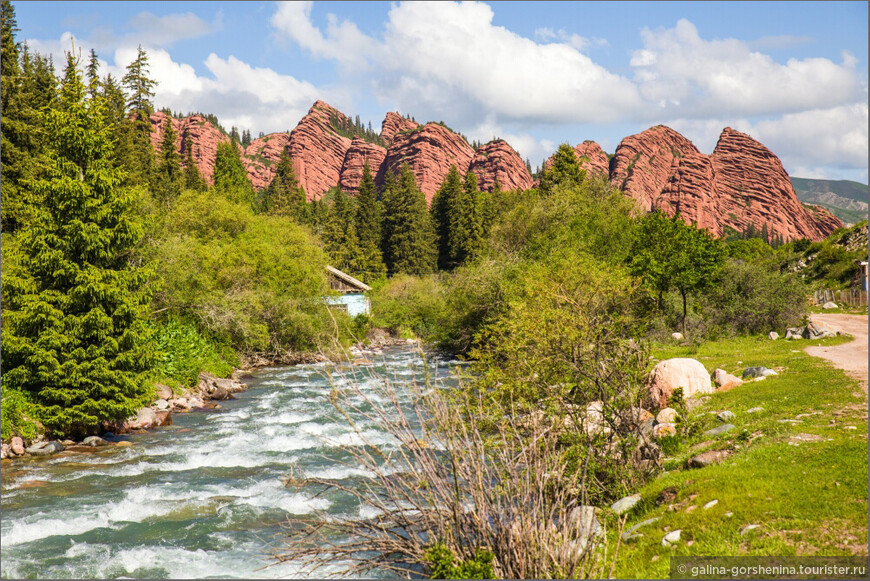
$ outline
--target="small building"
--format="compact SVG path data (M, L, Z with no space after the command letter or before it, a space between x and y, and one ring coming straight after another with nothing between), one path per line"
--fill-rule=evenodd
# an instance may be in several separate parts
M368 315L370 311L370 300L364 293L372 288L355 278L327 264L326 269L329 278L331 290L339 292L340 296L325 297L325 302L332 308L345 311L352 317L362 314Z

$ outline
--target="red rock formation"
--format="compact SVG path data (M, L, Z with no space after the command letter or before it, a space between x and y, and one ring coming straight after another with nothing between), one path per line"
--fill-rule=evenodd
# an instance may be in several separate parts
M336 121L341 124L352 125L350 119L323 101L316 101L309 111L290 133L289 152L294 161L297 177L309 200L322 198L329 189L339 184L340 175L346 154L351 144L351 139L338 134L330 123Z
M396 112L388 112L382 124L382 129L380 135L382 139L386 142L387 146L391 145L396 134L406 131L412 130L420 126L417 122L405 118Z
M596 173L602 173L605 175L609 175L609 165L610 161L606 154L596 142L589 140L577 145L574 149L582 168L586 169L589 174Z
M439 123L429 123L410 132L396 134L392 143L388 150L381 174L385 171L398 172L403 164L407 163L417 178L418 185L426 197L427 204L431 203L432 198L452 165L456 165L460 173L464 173L470 165L475 152L464 139Z
M713 168L709 156L699 153L690 153L674 160L674 167L660 195L656 197L656 207L669 215L673 215L678 212L686 223L694 223L717 236L722 235L721 217L718 205L719 198L714 179Z
M482 146L476 151L468 169L476 175L478 180L478 186L481 190L492 191L497 179L501 190L526 189L532 187L533 181L525 164L518 154L504 140L496 139Z
M229 141L229 137L200 115L193 115L183 119L172 118L171 122L176 135L176 145L182 157L182 164L186 162L187 152L184 146L188 138L192 147L193 157L197 164L200 173L204 176L208 183L212 182L214 164L218 144ZM160 151L160 147L166 122L169 116L162 112L152 113L150 118L152 126L151 139L155 151Z
M355 137L352 141L351 145L346 154L341 170L339 184L343 192L354 195L357 191L363 174L365 164L369 165L373 177L377 176L388 150L375 144L370 143L359 137Z
M252 141L245 150L242 158L251 181L256 189L267 187L274 177L278 162L283 152L288 146L290 139L289 132L270 134Z
M638 134L624 138L617 148L612 161L610 176L611 182L618 188L629 194L639 202L642 208L648 211L657 205L657 198L669 180L675 160L686 155L699 153L696 147L687 139L675 131L663 125L658 125Z
M812 212L805 208L797 198L788 176L779 159L767 148L749 136L729 128L725 128L710 158L716 183L719 200L719 212L721 223L742 232L751 224L759 229L766 225L771 234L776 234L787 240L805 237L815 240L824 238L833 228L834 221L827 217L817 221Z

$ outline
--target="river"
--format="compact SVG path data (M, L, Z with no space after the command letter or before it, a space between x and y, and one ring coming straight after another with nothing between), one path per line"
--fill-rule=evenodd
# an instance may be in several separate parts
M406 403L411 391L400 386L423 375L427 364L432 377L446 385L454 383L448 367L459 362L424 361L416 348L402 346L369 355L375 366L337 368L324 364L260 369L248 383L252 388L221 404L221 410L173 415L173 425L127 438L133 446L100 448L91 453L67 453L6 463L0 477L2 500L0 577L7 578L267 578L300 576L298 567L291 562L268 567L270 544L280 547L283 521L290 515L309 515L320 509L331 515L367 516L366 507L345 493L318 494L306 488L286 489L281 480L291 465L311 476L350 482L367 476L361 469L342 464L350 458L338 445L358 445L358 437L328 401L329 390L355 380L373 401L379 401L378 377L390 377ZM365 421L360 425L367 440L385 449L395 445L394 440L374 423Z

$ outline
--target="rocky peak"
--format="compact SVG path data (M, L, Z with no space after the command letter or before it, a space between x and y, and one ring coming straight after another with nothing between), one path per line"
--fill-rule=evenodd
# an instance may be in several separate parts
M577 145L574 150L582 168L586 169L590 173L596 173L609 175L609 167L610 161L607 155L595 141L588 140Z
M465 139L439 123L430 122L424 126L396 134L388 150L381 175L386 171L398 173L402 165L407 163L416 177L419 186L429 204L452 164L462 173L465 173L473 160L475 152Z
M243 161L253 186L258 189L268 186L274 177L280 157L289 144L290 138L289 131L279 133L273 133L254 140L244 149Z
M176 135L176 146L181 156L183 166L186 162L187 152L185 148L188 138L192 148L193 157L200 172L209 184L212 183L215 158L218 145L223 142L229 142L230 138L201 115L192 115L182 119L175 119L162 112L155 112L150 117L152 128L150 136L155 150L159 152L167 122L171 122Z
M380 136L386 142L388 146L392 144L394 137L399 133L412 130L420 126L417 122L407 119L396 112L388 112L383 121Z
M373 177L377 176L387 153L387 149L372 143L368 142L360 137L355 137L346 153L340 174L340 186L343 192L353 194L357 192L363 173L365 165L369 165Z
M525 164L517 152L504 140L496 139L480 147L475 153L468 170L474 173L478 180L478 186L481 190L492 191L497 180L501 190L526 189L532 187L533 181Z
M306 193L309 200L321 198L331 188L339 184L341 170L352 140L339 134L332 124L348 127L353 124L349 118L323 101L316 101L309 111L290 133L288 149L293 160L299 181Z

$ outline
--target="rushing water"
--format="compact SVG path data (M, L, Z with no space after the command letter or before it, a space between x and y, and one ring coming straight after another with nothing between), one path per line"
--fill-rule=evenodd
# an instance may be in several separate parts
M133 446L100 448L93 452L17 461L2 470L2 502L0 575L4 578L140 578L275 577L298 576L298 568L292 562L268 567L270 546L281 542L282 523L291 515L305 515L321 509L332 515L369 516L355 498L335 493L317 495L315 490L284 488L281 479L292 465L311 476L347 481L367 476L361 469L345 465L350 456L338 446L359 444L359 438L328 401L329 390L354 380L375 403L380 399L377 376L391 378L394 384L423 377L424 363L417 350L398 346L370 356L375 368L347 368L342 372L323 364L267 369L257 372L249 390L222 404L222 410L174 415L172 426L128 437ZM387 449L396 443L375 423L363 421L360 426L366 441ZM446 362L428 361L432 376L443 382L452 382ZM411 393L400 385L397 391L406 403Z

